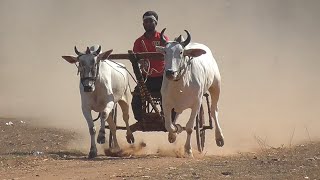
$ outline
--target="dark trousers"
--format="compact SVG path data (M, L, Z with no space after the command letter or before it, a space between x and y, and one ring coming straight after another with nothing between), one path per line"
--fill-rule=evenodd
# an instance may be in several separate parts
M134 90L134 91L131 104L133 113L136 120L139 121L142 119L142 103L140 94L140 90L138 86L139 85L137 85ZM148 77L147 82L146 80L145 84L149 92L160 92L162 83L162 76L160 77Z
M133 95L131 105L134 116L134 118L138 121L140 121L142 118L142 104L139 87L137 86L136 85ZM162 83L162 77L149 77L145 83L146 86L149 92L160 92ZM173 120L176 114L176 113L173 108L172 111L172 120Z

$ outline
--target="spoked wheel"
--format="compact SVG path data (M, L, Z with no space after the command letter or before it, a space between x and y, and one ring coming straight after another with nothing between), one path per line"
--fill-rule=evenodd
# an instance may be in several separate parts
M201 105L199 113L196 117L196 124L195 128L196 132L196 137L198 150L200 153L204 150L205 136L205 129L203 129L204 123L204 113L203 106Z
M112 119L114 122L116 127L117 125L117 103L112 111L111 110ZM112 134L110 128L109 131L109 147L110 149L114 147L114 143Z

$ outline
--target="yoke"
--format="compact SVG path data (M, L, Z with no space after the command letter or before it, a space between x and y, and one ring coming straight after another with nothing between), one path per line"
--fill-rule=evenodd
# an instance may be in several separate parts
M158 60L162 60L164 59L164 55L162 53L154 52L148 52L134 53L131 51L127 51L130 53L120 54L112 54L107 58L110 59L115 60L126 59L130 59L130 54L134 55L137 59L141 59Z

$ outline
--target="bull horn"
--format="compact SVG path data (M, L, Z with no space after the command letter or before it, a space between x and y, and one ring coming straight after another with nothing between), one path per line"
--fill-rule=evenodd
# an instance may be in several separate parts
M99 46L92 46L90 47L90 51L94 52L92 54L96 56L99 54L100 54L101 48L100 44Z
M191 36L189 32L187 30L183 30L187 33L187 39L184 41L180 43L183 47L185 47L189 44L191 40Z
M99 54L100 54L101 48L100 44L98 48L93 54L96 56Z
M86 52L86 54L90 54L91 52L89 47L87 47Z
M173 40L179 43L182 43L180 42L184 41L184 39L182 35L178 35L180 36L176 38Z
M83 55L82 53L78 51L76 45L74 48L75 52L78 56Z
M161 32L160 35L161 44L164 45L168 42L167 41L164 37L164 33L166 29L165 27Z

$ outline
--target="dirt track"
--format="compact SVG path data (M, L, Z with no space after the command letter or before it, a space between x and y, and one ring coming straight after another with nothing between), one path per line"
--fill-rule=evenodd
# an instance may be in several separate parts
M63 60L62 55L74 55L74 46L84 51L88 45L101 44L103 51L114 49L113 53L124 53L131 49L135 40L144 32L141 19L143 13L148 10L155 10L159 14L158 31L167 28L167 34L171 40L180 35L185 36L184 28L192 34L192 41L206 44L212 51L217 61L222 78L222 91L219 103L219 114L221 126L225 136L226 144L221 150L221 154L246 151L256 146L257 140L262 139L260 152L243 153L232 156L212 156L218 151L212 150L210 155L197 156L193 159L176 158L174 154L133 155L119 158L113 158L100 155L96 160L86 159L88 149L82 150L83 146L78 133L57 129L34 127L31 122L21 123L21 119L0 119L0 179L149 179L294 179L319 179L320 118L320 70L319 52L320 42L319 30L320 26L320 0L303 1L299 0L282 1L276 0L252 0L238 1L234 0L174 1L167 3L160 1L94 1L80 0L74 1L35 0L23 1L1 0L0 5L0 20L1 24L0 43L0 117L22 117L42 121L38 124L54 127L85 129L87 125L81 112L79 90L79 78L76 67ZM166 136L163 141L155 144L164 148L168 150ZM127 61L119 61L127 66L132 73L131 63ZM282 148L280 144L291 145L300 143L296 147ZM149 142L144 150L151 149ZM131 79L131 86L135 87L135 82ZM13 121L13 126L4 124ZM159 141L150 137L149 141ZM205 148L216 148L212 145ZM88 146L88 140L83 143ZM37 155L37 151L44 152Z
M320 142L311 142L290 148L262 148L261 152L253 153L241 153L231 156L204 156L193 159L189 159L173 157L165 157L159 154L149 155L129 155L125 157L116 157L100 156L93 160L88 160L85 154L81 152L67 148L68 141L72 141L76 137L76 133L53 129L34 127L31 122L24 122L19 120L9 119L0 119L0 142L1 140L0 155L1 166L0 173L0 179L111 179L320 179ZM5 125L11 121L14 125Z

